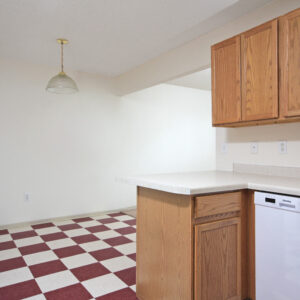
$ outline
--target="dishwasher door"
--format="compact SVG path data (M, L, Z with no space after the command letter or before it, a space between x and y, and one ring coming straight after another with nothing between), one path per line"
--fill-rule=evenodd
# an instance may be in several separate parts
M269 193L255 192L256 227L255 231L256 235L256 300L300 300L300 199L294 197L270 194Z

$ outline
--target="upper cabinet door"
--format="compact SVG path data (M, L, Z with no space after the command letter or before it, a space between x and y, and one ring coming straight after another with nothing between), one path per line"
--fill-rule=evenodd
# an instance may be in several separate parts
M278 118L278 21L276 20L266 23L246 32L241 35L242 69L242 117L243 121L260 120Z
M280 92L281 115L284 117L300 116L300 9L299 9L284 16L280 19L280 74Z
M212 106L213 114L212 116L214 125L220 124L233 123L241 120L241 101L240 70L240 35L213 46L211 50L212 68Z

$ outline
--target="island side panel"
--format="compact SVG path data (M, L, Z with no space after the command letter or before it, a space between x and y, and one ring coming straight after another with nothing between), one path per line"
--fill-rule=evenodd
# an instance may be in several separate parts
M193 226L192 222L193 204L192 196L173 194L164 192L140 187L138 187L137 220L137 297L141 300L193 300Z

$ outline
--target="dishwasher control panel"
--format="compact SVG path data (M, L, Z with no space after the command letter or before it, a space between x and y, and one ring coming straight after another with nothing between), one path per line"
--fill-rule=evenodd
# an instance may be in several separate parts
M300 212L300 197L282 195L278 194L274 194L265 192L255 192L255 197L254 197L256 205L260 205L270 207L287 210L292 211Z

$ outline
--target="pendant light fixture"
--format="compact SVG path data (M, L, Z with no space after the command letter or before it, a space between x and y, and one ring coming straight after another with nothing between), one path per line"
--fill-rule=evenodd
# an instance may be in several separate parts
M64 70L63 59L63 46L68 43L68 40L60 38L61 39L57 39L57 41L61 46L61 70L57 75L50 79L46 88L46 91L53 93L60 94L69 94L78 92L78 88L74 80L65 74Z

